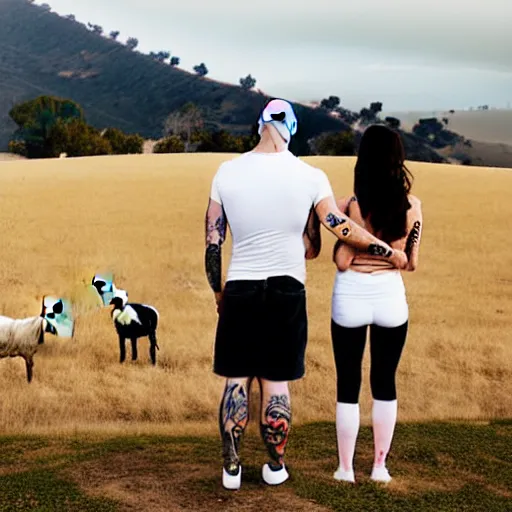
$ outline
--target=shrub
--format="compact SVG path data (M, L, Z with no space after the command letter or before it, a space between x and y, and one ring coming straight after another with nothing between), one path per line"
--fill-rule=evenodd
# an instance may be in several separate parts
M112 149L112 154L118 155L127 154L139 154L143 153L143 148L144 140L139 134L129 135L116 128L108 128L103 134L104 139L108 140Z
M101 136L100 132L96 129L88 125L82 120L74 120L70 122L65 122L58 120L56 124L51 129L49 138L51 142L53 157L57 157L62 153L66 153L68 157L96 156L112 154L112 148L109 141Z
M401 123L400 119L393 117L386 117L385 120L389 127L393 129L399 129L401 124Z
M160 141L154 146L153 153L183 153L185 150L185 145L181 138L175 135L170 136L165 138Z
M25 157L27 157L27 150L25 142L20 140L11 140L8 145L8 151L13 154L19 155Z
M224 130L218 130L220 131L208 132L200 132L195 134L194 137L193 142L199 142L197 149L198 152L213 152L236 153L240 153L244 152L244 140L240 137L235 136Z
M335 156L354 156L356 147L354 133L349 131L343 131L345 132L323 133L311 142L313 152L318 155Z

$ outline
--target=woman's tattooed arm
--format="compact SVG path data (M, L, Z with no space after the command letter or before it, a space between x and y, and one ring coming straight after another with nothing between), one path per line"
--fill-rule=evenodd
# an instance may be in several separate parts
M407 261L406 256L402 251L394 250L387 244L383 242L358 225L340 211L335 202L334 197L324 199L318 203L316 210L322 223L344 243L358 250L372 255L381 256L387 259L398 268L405 268Z
M409 231L404 249L408 259L408 264L406 270L411 271L415 271L418 265L419 253L423 224L422 212L421 207L421 201L414 197L411 200L412 207L408 215Z
M209 284L213 291L219 295L222 291L222 270L221 247L226 238L227 220L222 205L210 199L205 220L205 241L206 245L205 258L205 269Z

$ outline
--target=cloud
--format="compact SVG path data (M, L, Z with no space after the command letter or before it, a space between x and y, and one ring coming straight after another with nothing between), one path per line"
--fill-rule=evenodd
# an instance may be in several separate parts
M69 0L49 0L53 7L61 12L74 12L80 20L104 24L105 30L120 29L122 41L129 35L138 37L143 52L165 49L180 57L185 70L204 60L213 78L237 83L239 77L250 73L258 79L258 86L272 94L309 99L331 94L354 98L354 103L365 102L380 91L398 103L401 97L414 101L439 102L446 96L448 103L458 99L465 102L507 102L512 83L512 31L509 26L512 15L512 0L487 0L483 3L464 0L432 0L425 2L406 0L358 0L354 2L319 0L306 2L265 0L246 2L198 0L176 1L158 0L74 0L72 8Z

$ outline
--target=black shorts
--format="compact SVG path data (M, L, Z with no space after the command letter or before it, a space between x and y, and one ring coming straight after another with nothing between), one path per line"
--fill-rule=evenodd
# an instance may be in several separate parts
M225 287L217 326L214 355L214 373L226 377L258 377L273 381L292 381L303 377L305 370L304 360L307 341L307 330L306 292L303 284L291 276L279 276L261 280L248 280L228 281Z

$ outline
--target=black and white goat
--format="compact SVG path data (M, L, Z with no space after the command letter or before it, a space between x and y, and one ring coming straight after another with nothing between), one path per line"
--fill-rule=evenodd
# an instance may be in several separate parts
M159 319L159 313L154 307L144 304L128 303L128 294L122 290L116 290L115 296L111 299L110 304L114 306L112 312L112 316L119 339L120 357L120 363L124 362L126 358L126 348L125 343L126 339L131 339L132 355L132 361L136 361L138 357L137 348L137 344L138 338L148 336L150 344L150 356L152 364L156 365L156 349L160 350L157 343L156 332Z

